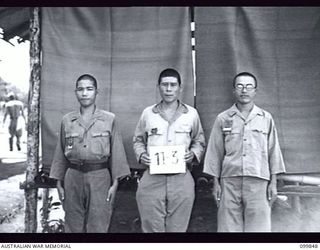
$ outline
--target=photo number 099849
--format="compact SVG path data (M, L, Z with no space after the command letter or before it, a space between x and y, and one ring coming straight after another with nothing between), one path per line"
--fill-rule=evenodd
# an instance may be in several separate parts
M186 171L186 165L184 160L185 150L185 146L183 145L179 145L175 146L169 145L171 146L149 146L149 154L151 159L150 170L150 174L164 174L185 173Z

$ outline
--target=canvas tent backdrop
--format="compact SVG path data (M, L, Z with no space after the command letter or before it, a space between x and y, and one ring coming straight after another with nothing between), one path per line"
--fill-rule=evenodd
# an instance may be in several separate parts
M87 73L94 75L98 81L98 87L100 91L97 98L98 107L115 113L120 126L127 156L131 168L139 168L132 149L132 139L135 127L141 113L146 106L154 104L160 100L156 86L159 73L164 69L170 67L177 69L182 76L183 86L182 100L189 105L193 105L193 85L189 7L152 7L98 8L42 8L42 24L41 28L42 40L41 108L42 148L43 165L45 170L50 167L60 127L60 123L63 115L79 108L74 92L76 79L82 74Z
M29 38L30 13L30 8L26 7L0 7L0 28L4 29L3 39L8 42L9 42L10 39L16 37L14 36L19 36L22 41L24 40L28 40Z
M232 79L238 72L249 71L256 75L258 79L258 91L256 99L256 104L272 113L278 130L280 143L288 173L320 173L320 83L320 7L195 7L196 66L197 86L196 92L197 108L201 116L207 140L217 114L230 107L233 103L232 88Z
M233 76L240 71L247 70L257 75L259 83L259 90L256 103L273 113L277 127L288 172L293 173L319 172L320 132L319 128L320 120L319 48L320 44L320 7L195 7L196 37L197 108L201 117L207 140L216 115L230 106L233 101L230 89ZM42 118L44 163L50 164L61 116L77 106L73 93L75 77L84 72L96 74L100 84L99 105L114 112L125 121L121 124L130 163L135 162L131 146L131 137L134 124L144 106L153 103L156 99L154 83L157 72L149 68L180 65L179 70L184 70L184 77L187 83L184 100L192 104L191 85L191 59L189 55L189 48L183 49L180 43L189 43L189 18L186 8L84 8L42 8L43 71L42 76ZM0 24L8 38L18 35L28 38L29 8L0 8ZM122 106L111 105L112 100L121 99L122 94L115 97L111 90L118 94L122 89L120 85L125 86ZM120 15L116 11L127 19L112 23L121 30L112 30L111 20ZM154 38L157 37L173 41L175 47ZM172 19L178 11L181 24L175 23ZM114 40L121 35L125 36L127 42ZM137 17L133 21L128 18L133 15L138 16L143 12L143 18ZM161 45L167 52L160 52L154 49ZM112 72L113 68L123 69L119 73ZM125 68L121 68L121 61L127 63ZM129 100L128 110L124 105ZM162 28L162 32L152 29ZM153 57L154 62L150 62L149 57ZM115 79L121 76L121 82ZM159 35L165 33L165 38ZM177 37L173 33L180 33Z

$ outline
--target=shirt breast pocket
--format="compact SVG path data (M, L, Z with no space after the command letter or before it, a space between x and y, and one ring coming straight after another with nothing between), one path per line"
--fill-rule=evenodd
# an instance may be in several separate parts
M80 137L79 133L66 133L65 140L65 156L68 158L72 157L75 152L80 139L79 137Z
M101 132L91 132L91 143L92 153L96 155L98 155L102 157L105 157L110 155L110 149L111 135L110 131L105 131Z
M241 138L241 132L242 131L233 129L234 130L224 132L224 139L225 145L226 155L230 155L234 154L238 151L240 150L240 146L241 146L240 142Z
M268 132L265 128L261 127L256 127L258 128L252 128L251 133L252 137L252 141L251 141L253 149L258 150L263 152L267 152L268 136Z
M187 125L183 126L180 126L175 129L175 141L176 145L184 145L189 146L191 142L191 133L192 131L191 126Z
M164 132L161 128L157 127L152 128L148 129L147 133L148 135L148 145L151 146L156 146L163 145Z

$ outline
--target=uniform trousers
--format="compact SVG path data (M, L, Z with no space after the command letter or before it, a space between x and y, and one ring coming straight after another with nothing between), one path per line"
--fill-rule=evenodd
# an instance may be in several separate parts
M108 230L112 213L112 204L106 201L109 188L111 183L111 179L109 171L107 168L84 173L74 169L69 168L66 173L64 182L65 188L65 198L64 202L65 218L65 233L106 233Z
M220 203L218 210L218 232L271 232L271 206L267 198L267 187L269 182L266 180L254 177L249 177L245 176L243 177L231 177L221 178L220 181L222 191Z
M136 198L141 220L142 232L186 232L188 225L195 197L194 182L193 178L188 169L186 173L163 175L165 174L154 175L150 175L149 170L146 170L143 175L139 183L136 195Z

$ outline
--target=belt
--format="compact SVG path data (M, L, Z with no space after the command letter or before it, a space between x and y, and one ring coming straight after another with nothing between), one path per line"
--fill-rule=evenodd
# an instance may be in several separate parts
M72 163L68 166L71 168L79 171L85 173L92 171L98 170L106 168L108 168L108 162L100 163L94 163L96 164L90 163L82 162L78 164L74 164Z

